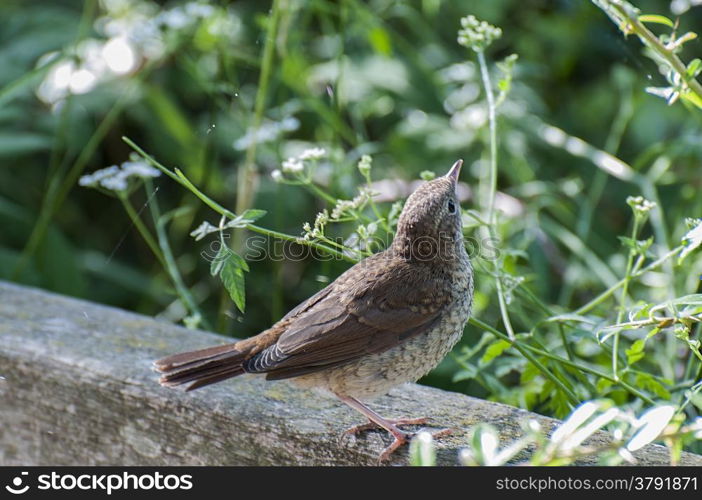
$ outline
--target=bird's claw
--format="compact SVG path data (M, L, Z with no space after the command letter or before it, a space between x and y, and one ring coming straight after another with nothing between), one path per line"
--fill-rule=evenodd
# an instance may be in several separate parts
M367 430L383 430L383 427L372 421L367 422L367 423L354 426L344 431L344 435L356 435ZM389 419L388 422L396 427L408 425L423 425L428 424L429 418L424 417L420 418L411 418L393 419Z
M392 455L397 449L406 444L418 433L399 430L399 426L416 425L424 425L429 422L429 418L403 418L401 419L388 419L387 423L394 427L394 431L391 431L372 421L349 428L341 435L341 438L352 435L355 436L365 431L378 429L387 431L393 436L393 442L382 451L378 459L378 463L381 464L388 461ZM438 438L452 433L454 429L442 429L430 432L433 438Z
M418 432L401 432L403 433L399 436L393 434L394 439L392 443L381 452L378 459L378 464L381 465L389 460L392 454L399 448L410 441ZM427 431L433 438L437 438L449 435L454 432L455 429L447 428L434 431Z

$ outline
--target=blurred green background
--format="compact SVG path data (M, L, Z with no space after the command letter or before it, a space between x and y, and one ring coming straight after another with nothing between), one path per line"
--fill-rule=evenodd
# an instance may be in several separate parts
M687 230L683 219L702 215L702 114L647 93L645 87L667 85L635 36L625 38L600 9L585 0L397 1L308 1L154 2L148 0L48 1L2 0L0 14L0 278L181 322L187 315L168 278L116 198L78 186L79 176L128 160L131 149L121 138L128 136L164 165L181 168L204 192L232 211L237 208L238 171L249 161L257 170L250 206L268 211L257 224L295 236L329 204L304 189L275 182L270 175L288 157L310 147L324 147L329 157L320 164L316 181L335 197L350 200L363 180L355 165L363 153L373 156L373 178L412 181L425 169L442 175L458 157L466 161L461 181L474 188L486 173L487 111L474 54L455 42L461 16L472 14L502 28L503 35L488 52L491 66L514 52L519 55L509 96L499 110L499 202L504 271L527 284L539 298L559 311L574 310L622 276L627 256L618 237L629 233L632 214L625 197L643 194L640 184L608 174L574 138L618 156L640 174L651 174L660 208L654 226L645 226L642 237L656 235L655 253L675 245ZM246 276L246 314L240 313L209 271L208 253L213 237L196 242L188 234L205 219L216 225L219 218L188 191L161 175L150 190L136 189L129 199L151 229L149 201L172 215L165 228L179 271L210 326L224 334L242 337L256 334L349 267L344 261L297 260L253 261ZM516 354L474 363L480 377L451 357L423 382L562 416L569 406L550 397L553 387L539 377L523 377L529 366ZM675 277L664 268L631 293L647 301L662 300L672 287L677 295L698 293L702 260L694 256ZM679 19L679 32L702 29L702 9L681 1L637 1L643 12ZM676 398L673 379L684 379L679 367L690 355L672 340L651 357L650 364L669 363L654 375ZM487 324L500 325L489 265L479 261L475 314ZM607 367L608 357L597 351L591 330L576 329L570 337L580 356ZM510 305L518 331L529 331L541 313L517 297ZM477 346L483 332L469 325L461 347ZM680 55L686 61L702 53L700 40L693 40ZM479 209L474 195L462 203L464 209ZM270 52L270 68L262 73L265 46ZM338 236L348 236L354 225L338 226ZM266 34L274 17L277 23L270 44ZM261 126L254 136L258 98ZM562 130L562 142L545 140ZM627 402L626 393L606 395ZM599 314L611 321L612 308Z

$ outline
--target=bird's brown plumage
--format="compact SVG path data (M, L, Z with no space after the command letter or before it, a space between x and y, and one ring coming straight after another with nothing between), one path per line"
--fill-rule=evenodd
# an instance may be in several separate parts
M409 197L401 214L393 243L387 250L371 256L353 266L325 288L295 308L270 328L254 337L231 344L170 356L155 362L156 369L162 373L161 384L168 386L186 385L190 390L245 373L265 373L268 379L294 378L303 385L326 388L357 409L362 405L353 398L375 396L400 383L416 380L436 365L458 340L470 312L473 291L472 270L463 244L462 227L455 189L460 162L446 176L425 183ZM382 425L398 436L385 420Z

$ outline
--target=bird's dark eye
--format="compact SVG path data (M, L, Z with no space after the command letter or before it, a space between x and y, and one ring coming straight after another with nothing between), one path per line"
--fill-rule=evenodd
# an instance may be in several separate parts
M452 214L456 213L456 206L453 200L449 198L448 203L448 211L451 215Z

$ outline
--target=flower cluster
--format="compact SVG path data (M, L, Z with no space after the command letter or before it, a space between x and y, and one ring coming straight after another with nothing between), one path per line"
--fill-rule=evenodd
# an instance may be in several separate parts
M365 178L369 178L372 166L372 158L368 155L363 155L359 161L357 167L359 171Z
M470 48L476 52L482 52L496 40L500 38L502 34L502 30L484 21L480 21L472 14L461 19L461 28L458 33L458 43L463 46Z
M359 189L359 194L351 200L338 200L336 205L331 213L331 220L338 220L351 212L363 208L367 202L371 199L372 193L367 187L363 187Z
M161 58L167 51L167 35L203 25L210 34L224 36L237 32L241 22L232 12L201 2L191 2L155 13L156 7L145 2L131 2L127 0L103 0L102 4L107 14L97 19L94 30L105 38L88 38L73 46L71 57L66 57L59 61L54 60L62 55L55 51L43 55L39 60L39 65L52 64L44 79L37 89L37 95L43 102L53 105L59 105L68 96L88 93L101 83L136 71L147 60Z
M315 162L326 156L326 151L322 148L310 148L305 150L297 156L290 157L283 162L280 169L274 170L271 174L274 181L281 182L285 180L285 174L297 175L304 173L305 161L311 161Z
M358 225L355 232L350 235L344 242L344 246L353 251L353 254L360 252L371 252L374 241L374 236L378 228L377 223L372 222L367 225ZM358 258L361 255L354 255Z
M273 141L277 139L286 132L291 132L297 130L300 124L299 120L293 116L287 116L279 121L266 120L257 128L250 127L243 136L234 141L233 146L236 150L243 151L247 149L253 142L260 144Z
M646 214L656 206L656 203L648 200L640 196L633 197L629 196L626 201L628 205L632 208L635 213L642 215Z
M129 161L122 163L121 166L114 165L83 176L79 180L79 185L85 187L100 187L108 190L117 192L126 191L129 186L129 178L152 178L160 176L161 172L144 161L139 159L136 155L132 154Z
M308 223L304 223L303 228L304 234L302 238L303 240L308 241L318 239L324 237L324 228L329 221L329 213L325 208L322 212L318 213L314 223L313 227Z

